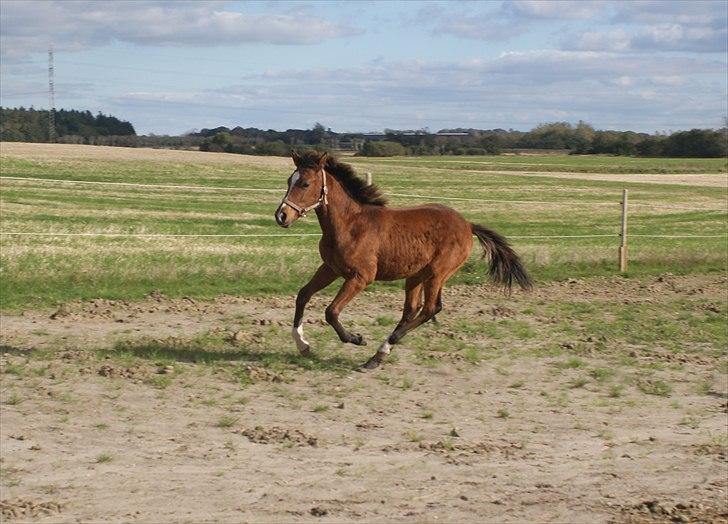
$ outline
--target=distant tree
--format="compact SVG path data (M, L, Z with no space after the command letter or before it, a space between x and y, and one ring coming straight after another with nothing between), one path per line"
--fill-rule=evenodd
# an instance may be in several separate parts
M660 157L667 156L666 149L667 141L665 137L657 136L648 136L636 144L636 155L643 157Z
M309 135L309 137L306 143L313 145L322 143L325 139L327 135L327 131L325 126L317 122L314 126Z
M271 142L265 142L260 144L255 147L255 153L260 155L275 156L290 156L290 147L282 141L273 141Z
M674 133L667 139L666 152L668 156L677 157L725 157L728 153L728 146L726 143L726 136L725 132L702 129L691 129L693 130Z
M101 136L136 136L135 131L131 123L124 121L112 116L101 113L95 116L89 111L59 109L55 113L55 135L61 139L65 136L82 136L84 142L89 143L95 142L94 138ZM48 129L49 115L47 110L36 110L32 107L28 109L21 108L0 108L0 138L4 140L38 142L44 142L48 140Z
M480 145L484 152L484 154L497 155L501 153L502 147L502 141L499 135L495 134L489 134L480 139Z
M372 140L365 142L359 154L362 156L378 157L397 156L401 156L406 154L406 148L397 142L387 141L370 141Z

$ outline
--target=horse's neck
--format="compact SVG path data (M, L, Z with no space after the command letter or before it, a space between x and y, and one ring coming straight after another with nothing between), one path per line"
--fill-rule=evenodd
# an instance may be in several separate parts
M361 205L349 196L337 180L330 180L328 192L328 203L316 209L317 216L324 238L340 239L344 237L348 231L351 225L351 218L361 210Z

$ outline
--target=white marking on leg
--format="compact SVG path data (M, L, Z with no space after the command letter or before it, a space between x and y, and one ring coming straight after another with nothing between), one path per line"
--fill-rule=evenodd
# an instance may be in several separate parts
M392 345L388 342L388 339L381 344L377 352L378 353L385 354L389 354L391 350Z
M297 326L299 327L292 327L292 335L299 351L300 352L306 351L309 347L309 343L305 340L302 325Z

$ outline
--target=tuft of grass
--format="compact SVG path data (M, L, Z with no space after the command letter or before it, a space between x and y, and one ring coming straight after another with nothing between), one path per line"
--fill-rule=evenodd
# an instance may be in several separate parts
M614 369L608 368L594 368L589 371L589 375L597 382L604 382L612 378L616 373Z
M420 442L424 439L423 438L421 434L414 430L409 430L406 434L408 441L418 443L416 442Z
M377 316L375 320L375 324L381 326L390 326L395 324L395 320L392 316L386 315L382 316Z
M431 411L423 411L421 415L420 414L420 418L428 420L431 420L433 417L433 412Z
M23 400L23 398L16 392L14 390L5 402L6 404L11 405L16 405L20 404Z
M113 460L113 458L110 454L106 453L100 453L95 459L95 463L99 464L106 463L107 463Z
M168 387L172 384L173 380L171 375L163 375L158 374L150 376L146 381L144 382L156 388L160 389L164 389Z
M656 379L642 378L637 381L637 386L640 391L646 394L667 397L671 395L672 391L672 386L661 379Z
M581 359L577 357L572 357L564 361L555 363L555 366L560 369L576 369L581 368L585 366L585 362Z
M695 390L698 395L709 395L712 390L713 384L713 380L704 379L697 383Z
M624 389L624 385L622 384L613 384L609 387L608 396L611 398L617 398L621 397L622 394Z
M236 417L226 415L219 418L215 425L215 426L219 428L228 428L232 427L236 424L238 420Z
M698 418L690 415L686 415L678 424L678 425L690 427L692 429L696 429L700 426L700 422Z
M4 374L11 374L19 377L23 376L25 369L25 365L18 363L8 363L4 368Z
M468 362L472 364L477 364L481 362L481 357L479 349L473 346L466 348L463 354L464 359Z
M588 383L588 379L587 379L583 377L579 377L569 382L569 388L574 389L582 388L583 387Z
M510 414L508 410L504 408L500 408L497 412L497 417L500 418L506 419L510 417Z
M311 410L316 413L320 413L325 412L329 410L329 406L327 405L320 404L315 406Z

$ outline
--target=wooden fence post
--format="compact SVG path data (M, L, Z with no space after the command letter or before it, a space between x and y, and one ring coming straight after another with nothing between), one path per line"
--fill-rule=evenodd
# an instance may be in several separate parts
M620 272L625 272L627 269L628 258L627 257L627 222L628 200L628 190L623 188L621 227L621 241L619 251L619 268Z
M366 185L368 186L372 184L372 173L370 172L366 172L365 175Z

